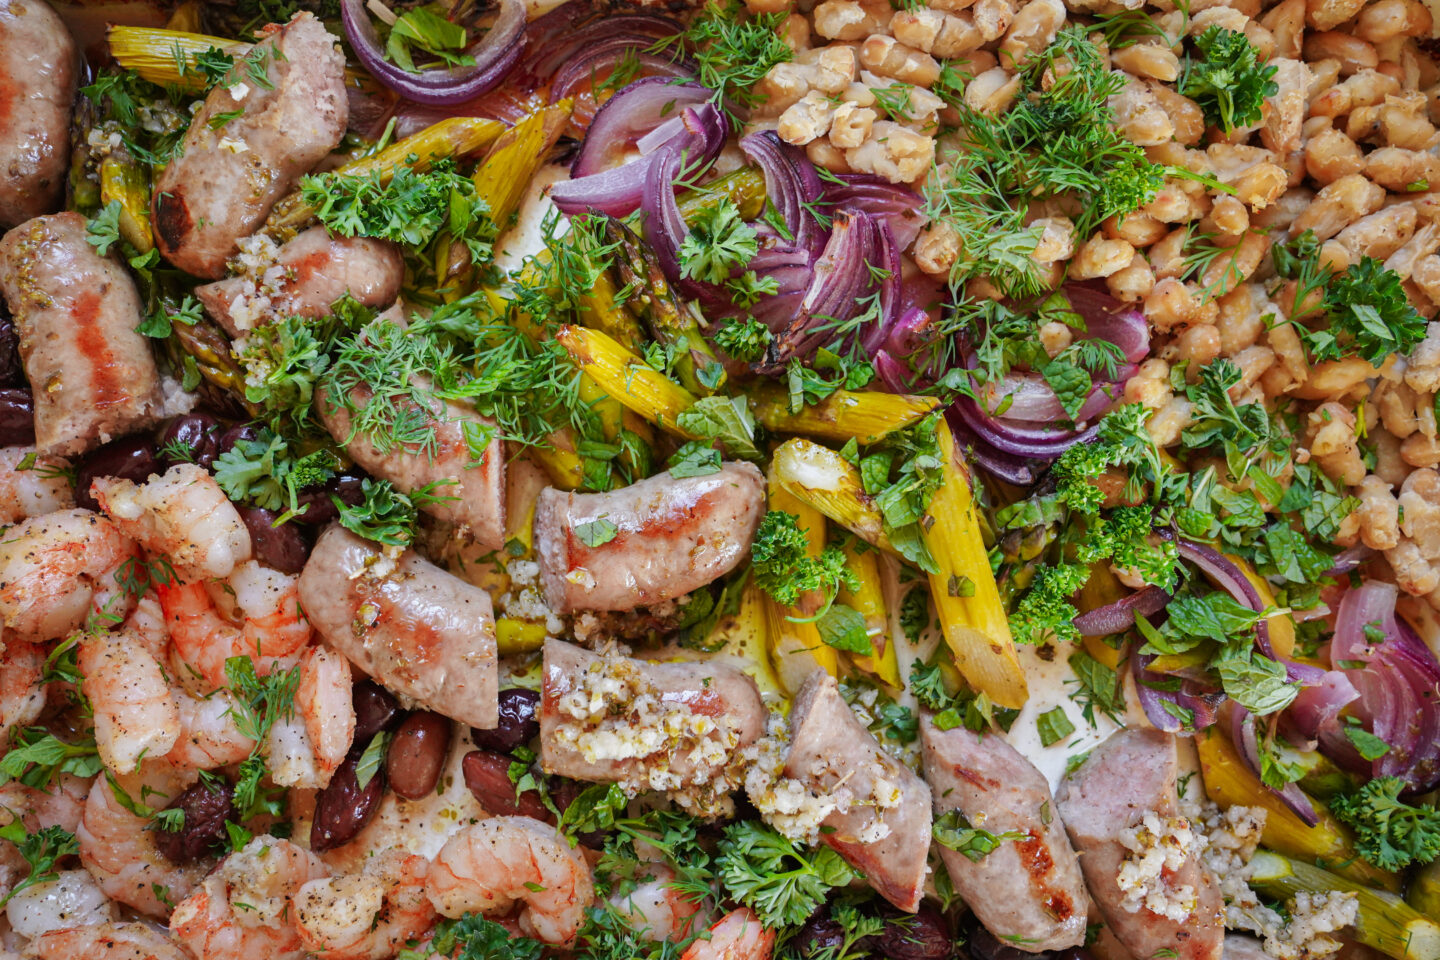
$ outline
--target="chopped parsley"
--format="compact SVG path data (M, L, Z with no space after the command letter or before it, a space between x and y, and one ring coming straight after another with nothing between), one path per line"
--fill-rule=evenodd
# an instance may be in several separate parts
M1194 39L1194 44L1199 56L1188 56L1177 84L1177 90L1200 106L1207 122L1227 134L1240 127L1248 127L1261 121L1264 98L1277 94L1278 86L1273 80L1278 68L1261 63L1258 52L1244 34L1212 25Z

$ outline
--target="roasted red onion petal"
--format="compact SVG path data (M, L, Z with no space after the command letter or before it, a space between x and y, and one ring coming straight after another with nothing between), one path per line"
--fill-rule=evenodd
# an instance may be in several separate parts
M872 175L864 174L839 174L838 179L844 183L827 180L822 187L826 204L839 209L849 208L864 211L886 223L889 227L896 243L903 252L913 243L924 225L925 219L921 212L921 199L912 190Z
M893 236L887 221L876 217L876 252L870 267L882 269L883 275L879 282L880 316L867 330L856 331L865 354L872 355L886 342L889 331L898 320L901 300L901 248Z
M1265 606L1256 588L1236 565L1213 548L1184 538L1177 538L1177 548L1180 556L1196 566L1237 601L1255 611L1265 610ZM1256 625L1256 642L1262 653L1269 658L1279 661L1271 644L1268 621L1262 618Z
M1064 286L1061 291L1072 307L1086 322L1086 331L1079 336L1089 339L1102 339L1118 345L1129 362L1138 363L1149 354L1149 325L1141 312L1091 285L1082 283L1072 283Z
M1356 569L1373 556L1374 551L1363 544L1358 544L1344 550L1333 558L1333 565L1324 575L1334 577L1348 573Z
M1236 748L1253 774L1263 782L1254 718L1248 711L1233 702L1230 706L1230 735ZM1309 826L1314 826L1320 819L1310 800L1296 784L1290 783L1278 791L1266 784L1267 789L1274 793Z
M1130 657L1131 670L1138 698L1147 718L1154 727L1165 732L1174 733L1182 729L1181 717L1165 709L1164 704L1168 703L1177 706L1176 691L1159 690L1153 685L1167 681L1174 682L1172 678L1149 671L1148 666L1156 656L1133 651Z
M618 15L598 12L588 4L566 3L532 22L527 29L528 47L515 73L517 79L527 81L529 86L538 87L554 78L557 84L567 69L590 74L588 57L595 52L604 52L611 40L622 38L642 51L647 51L659 41L674 37L682 31L680 24L668 18L645 14Z
M987 417L969 397L960 397L952 407L977 436L1000 451L1024 457L1053 459L1075 444L1089 440L1098 432L1098 424L1094 424L1083 430L1077 431L1060 428L1044 428Z
M859 311L861 299L865 297L873 282L868 265L874 261L880 241L878 222L863 212L839 212L833 221L830 235L814 268L814 273L798 313L775 339L777 364L783 364L796 357L805 358L836 336L832 325L852 319Z
M1339 717L1342 709L1360 697L1358 692L1343 671L1334 670L1326 672L1319 681L1303 688L1285 712L1284 719L1289 730L1301 738L1313 742L1318 741L1322 734L1339 732Z
M366 10L365 0L341 0L341 19L348 41L365 68L379 81L405 98L422 104L439 105L455 104L478 96L498 86L518 60L526 43L526 6L523 0L501 0L498 18L483 37L466 49L465 53L475 60L469 67L433 67L411 74L385 59L383 46Z
M1136 615L1147 616L1164 609L1171 599L1171 595L1158 586L1152 585L1117 601L1081 614L1074 621L1074 625L1084 636L1107 636L1127 630L1134 625Z
M1062 406L1054 391L1039 374L1013 371L998 382L984 384L977 392L984 405L984 411L1003 420L1058 422L1072 419ZM1108 383L1097 383L1092 388L1074 418L1075 422L1085 422L1104 414L1113 404L1117 389ZM1132 376L1134 367L1127 365Z
M759 166L766 178L767 198L791 233L791 244L816 256L825 243L825 233L811 211L823 195L823 184L812 163L799 149L780 140L776 132L767 130L748 134L739 140L741 151Z
M649 76L632 82L617 92L598 109L571 167L571 176L576 179L599 174L617 166L643 137L670 121L680 121L683 109L708 102L711 92L695 83L677 83L667 77ZM641 153L653 152L656 143L648 150L641 146ZM670 137L674 136L679 130L671 130Z
M549 98L551 103L574 96L588 85L612 75L619 64L632 60L639 79L659 78L694 79L694 65L684 58L671 59L645 50L652 40L638 36L613 36L588 48L583 56L578 56L563 66L554 77Z
M1006 483L1019 487L1029 487L1036 483L1050 461L1044 458L1028 458L999 451L980 440L952 408L947 414L947 420L957 441L973 460L988 474ZM893 392L913 392L909 390L900 390L890 387ZM881 371L877 364L877 372ZM887 379L887 387L891 381Z

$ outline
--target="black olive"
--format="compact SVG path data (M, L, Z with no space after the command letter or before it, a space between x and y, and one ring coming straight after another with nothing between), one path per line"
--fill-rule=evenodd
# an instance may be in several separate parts
M392 729L404 720L405 714L395 696L370 678L363 678L352 687L352 703L356 718L353 743L363 749L375 734L383 730Z
M311 545L295 524L291 521L275 526L275 522L280 515L275 512L252 506L237 505L238 510L250 534L254 556L259 562L283 573L294 575L302 572L311 549Z
M32 394L27 387L0 389L0 445L8 446L33 444L35 439L34 426L34 406Z
M484 749L508 754L528 743L539 734L539 723L536 715L540 698L537 692L522 688L509 688L499 693L499 717L497 727L487 730L472 728L472 738L477 746Z
M77 468L76 481L76 504L98 512L99 506L90 493L91 482L99 476L125 479L142 484L153 474L163 472L161 464L156 455L156 445L150 436L135 436L121 439L101 446L84 457Z
M377 812L385 791L385 776L382 764L364 787L360 787L357 776L357 764L364 750L355 749L337 769L329 785L317 794L310 839L312 849L316 851L328 850L347 843L357 835Z
M192 462L208 470L212 465L218 453L218 443L221 425L215 417L201 413L191 413L172 418L161 433L159 440L161 458L167 467L179 462Z
M232 817L233 789L227 782L202 781L193 785L178 795L168 806L166 810L181 809L185 816L177 830L166 829L162 822L153 832L155 846L165 858L178 865L188 864L212 854L226 839L226 821Z

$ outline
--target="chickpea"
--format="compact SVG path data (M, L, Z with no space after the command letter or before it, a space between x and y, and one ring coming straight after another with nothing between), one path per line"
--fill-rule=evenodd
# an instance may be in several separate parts
M1217 256L1206 268L1201 279L1203 286L1221 295L1233 289L1252 275L1270 249L1271 241L1267 235L1257 232L1246 232L1230 254Z
M1374 70L1380 61L1373 45L1363 40L1338 31L1326 31L1307 34L1304 41L1304 58L1309 61L1332 59L1338 60L1340 64L1340 73L1346 77L1366 69Z
M977 76L967 84L963 97L965 104L980 113L995 115L1003 111L1013 102L1019 91L1022 77L1018 74L1011 74L1002 67L996 67Z
M1165 82L1173 82L1179 77L1179 58L1171 49L1158 43L1138 43L1110 53L1113 67L1137 76Z
M1302 41L1304 29L1305 0L1282 0L1263 14L1258 22L1270 31L1275 40L1275 54L1279 57L1298 59L1302 52Z
M913 258L922 271L931 276L947 277L960 252L960 237L953 227L943 221L932 221L921 233L915 242L912 252Z
M1041 228L1040 238L1031 256L1037 263L1051 263L1068 259L1074 255L1075 247L1075 235L1073 222L1067 217L1058 216L1040 218L1032 222L1029 226Z
M1235 179L1231 185L1234 189L1236 198L1253 210L1258 211L1270 205L1284 193L1289 183L1289 175L1285 169L1274 163L1259 163Z
M1408 241L1415 231L1417 215L1414 205L1402 203L1393 205L1361 218L1340 231L1335 239L1353 255L1355 260L1368 256L1383 260L1392 254Z
M1314 202L1291 223L1289 230L1291 236L1296 236L1308 228L1322 241L1331 238L1352 221L1373 212L1384 202L1385 189L1358 175L1349 175L1340 178L1324 187L1315 198Z
M1053 41L1066 16L1066 9L1061 0L1030 0L1016 15L1000 48L1001 63L1014 69L1026 63L1031 55L1049 46Z
M1137 303L1143 300L1152 292L1156 281L1152 270L1142 254L1138 252L1132 257L1130 264L1106 278L1107 287L1112 296L1123 302Z
M1321 31L1331 30L1357 14L1365 6L1365 0L1306 0L1306 23L1313 29Z
M1125 240L1137 248L1148 247L1167 235L1170 229L1168 225L1142 212L1133 212L1123 217L1113 216L1102 222L1102 228L1108 237Z
M1197 104L1165 84L1151 81L1146 84L1147 88L1170 119L1174 129L1174 138L1177 143L1193 147L1200 142L1205 132L1205 123L1203 113Z
M831 121L829 137L832 144L837 148L844 149L858 147L867 139L875 121L879 117L875 111L847 101L835 108Z
M1218 313L1216 325L1220 335L1222 351L1225 356L1232 356L1240 351L1257 343L1265 328L1265 320L1256 302L1257 298L1264 298L1254 284L1244 284L1217 300Z
M1219 233L1231 236L1237 236L1249 229L1249 214L1244 204L1237 197L1227 195L1217 198L1212 205L1209 221Z
M1185 226L1176 229L1150 247L1146 253L1157 278L1178 278L1184 271L1184 246L1188 239L1189 231Z
M1135 253L1135 248L1126 241L1106 238L1102 233L1097 233L1084 243L1070 264L1069 275L1078 280L1108 277L1129 265Z
M1352 357L1347 359L1323 362L1312 367L1308 381L1294 393L1298 398L1316 400L1344 394L1377 373L1376 368L1362 358Z
M1007 0L977 0L973 8L974 21L983 39L987 43L998 39L1006 33L1015 16L1014 9Z
M805 148L808 159L817 166L828 170L834 173L852 173L852 169L846 158L846 152L836 147L828 139L815 139L806 144Z
M1432 17L1425 4L1416 0L1376 0L1361 11L1355 30L1356 36L1375 45L1399 36L1421 37L1430 35L1432 27Z
M880 76L923 87L930 87L939 76L939 63L930 55L909 47L888 36L876 34L866 38L860 49L859 59L861 66Z
M1159 332L1170 332L1184 327L1194 321L1199 308L1198 301L1180 280L1173 277L1165 277L1157 281L1144 302L1143 311L1153 327Z
M886 0L825 0L813 10L813 22L816 33L825 38L850 41L859 40L882 31L887 27L894 12Z
M1126 383L1124 390L1124 400L1128 403L1139 403L1152 410L1158 410L1166 404L1174 393L1169 381L1170 365L1162 359L1152 358L1142 362L1135 375Z
M1109 104L1121 135L1141 147L1168 142L1175 134L1175 127L1155 95L1141 82L1127 75L1127 83L1121 90L1109 98Z
M1323 185L1327 185L1342 177L1360 173L1365 168L1365 158L1357 144L1340 131L1330 128L1317 133L1307 141L1304 150L1306 170L1312 178Z

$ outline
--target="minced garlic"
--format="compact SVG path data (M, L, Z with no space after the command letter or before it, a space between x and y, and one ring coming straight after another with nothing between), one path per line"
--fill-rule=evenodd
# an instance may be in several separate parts
M1130 853L1122 863L1116 880L1124 896L1121 906L1129 912L1137 912L1142 908L1178 922L1183 921L1193 913L1198 903L1198 895L1193 884L1173 885L1166 875L1182 868L1190 857L1203 850L1206 838L1194 829L1189 819L1179 816L1162 818L1154 812L1147 812L1139 824L1121 831L1119 841Z

